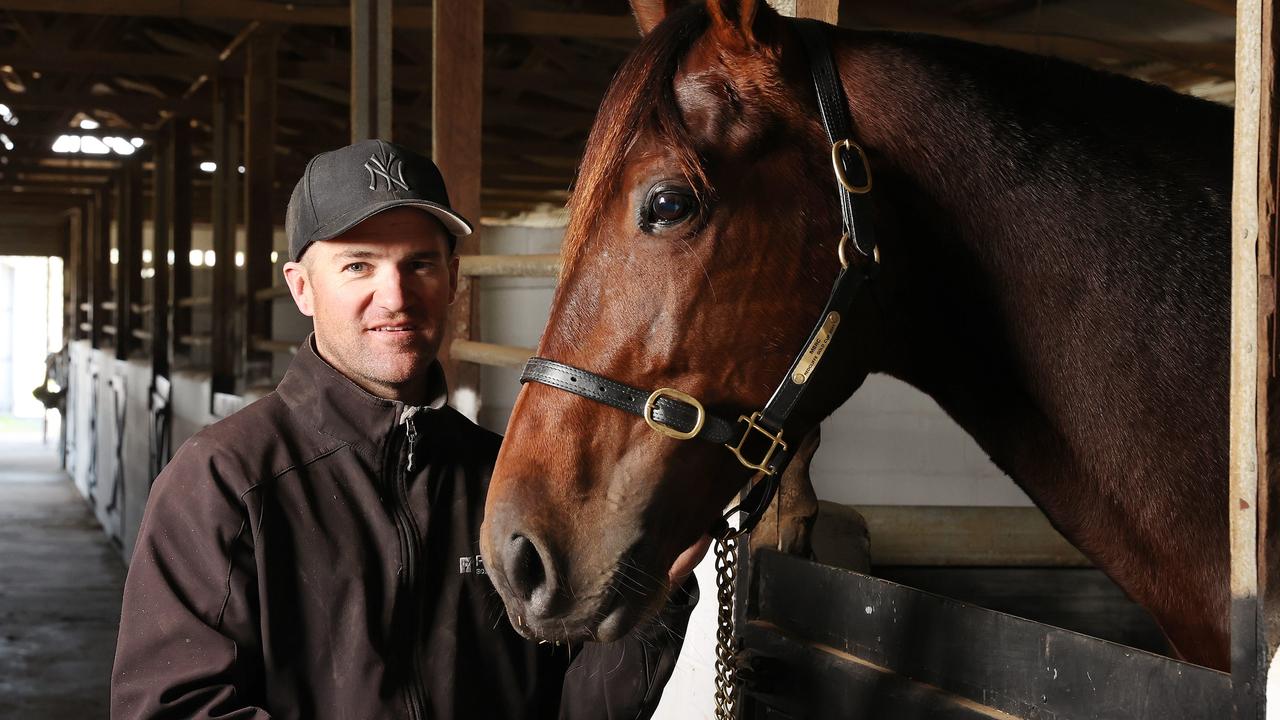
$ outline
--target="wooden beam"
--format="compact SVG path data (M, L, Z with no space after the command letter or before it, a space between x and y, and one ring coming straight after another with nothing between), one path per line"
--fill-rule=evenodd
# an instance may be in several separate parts
M391 89L392 58L392 0L351 0L351 49L350 124L352 143L371 138L392 139L392 117L393 101Z
M212 386L210 412L213 408L212 395L234 393L236 382L236 360L240 352L234 337L234 321L237 316L234 255L236 234L239 139L235 119L238 94L235 82L228 78L218 78L214 84L214 147L213 160L217 165L214 175L212 210L213 241L216 263L212 273L212 295L214 306L220 310L211 314L212 322L211 364Z
M92 252L88 259L91 266L91 278L90 295L92 306L89 313L91 347L100 348L104 337L103 327L107 325L104 305L111 297L109 253L111 243L110 238L110 228L112 220L112 206L110 189L102 189L95 193L93 203L94 211Z
M251 299L258 290L272 286L272 268L269 255L272 249L274 225L273 205L274 183L276 174L275 139L277 91L277 61L281 29L273 27L258 32L249 40L246 50L247 60L245 82L245 145L244 150L245 220L246 230L245 261L246 293ZM245 303L241 351L246 374L257 378L263 364L269 380L271 370L271 358L256 350L251 343L254 337L271 338L271 309L250 301ZM225 255L223 262L230 263L232 258Z
M88 336L81 330L80 324L82 316L81 305L90 301L89 294L91 266L92 228L91 218L92 212L92 200L82 203L77 213L72 238L73 245L71 255L74 283L72 322L69 337L77 339L84 339ZM82 318L87 321L87 314Z
M84 93L43 92L30 91L22 93L5 93L0 100L20 113L24 110L79 110L84 111L101 110L115 113L124 117L135 117L139 115L156 115L162 112L196 114L196 110L204 110L204 103L175 98L162 99L146 95L96 95Z
M1274 0L1241 0L1238 5L1236 33L1236 90L1233 195L1232 344L1230 425L1229 504L1231 551L1233 717L1237 720L1258 720L1266 716L1266 677L1278 643L1273 617L1278 607L1276 527L1269 522L1279 506L1273 496L1280 471L1280 417L1280 381L1277 377L1276 306L1277 257L1280 252L1280 232L1277 228L1277 99L1275 69L1280 8Z
M0 49L0 65L10 65L21 71L38 71L46 73L117 73L146 76L158 76L188 78L204 74L213 74L219 72L219 64L215 59L168 53L109 52L90 50L65 50L57 52L10 47Z
M131 309L141 298L141 279L142 209L141 172L137 162L126 163L121 173L117 196L117 233L118 265L116 273L115 316L113 324L116 328L115 351L117 359L127 360L136 341L132 331L137 328L137 319Z
M173 197L173 172L172 149L166 141L153 147L153 176L154 198L152 204L153 241L152 246L153 268L150 323L150 350L153 387L157 377L169 377L169 323L171 299L171 267L167 261L167 256L171 246L172 225L171 220Z
M839 0L794 0L796 17L816 19L833 25L838 24L839 8Z
M473 224L476 233L467 238L460 238L456 250L461 254L476 253L479 247L481 188L484 2L435 2L432 6L434 20L432 78L432 155L446 182L453 207ZM478 339L471 279L463 277L459 279L457 299L451 310L450 341ZM479 395L479 372L477 367L462 365L450 360L448 344L442 352L442 361L452 389L461 397L464 390ZM474 417L477 408L458 408Z
M346 27L351 23L346 6L322 6L275 2L268 0L0 0L0 10L15 10L45 13L107 15L139 17L159 17L193 20L226 20L253 21L289 25L312 25ZM602 38L635 38L637 34L631 15L613 15L572 12L551 12L511 9L494 17L490 32L494 34ZM423 6L398 6L394 11L394 26L400 29L432 30L433 9Z
M1235 0L1185 0L1190 4L1205 8L1226 16L1235 16L1237 4Z
M1280 705L1280 698L1267 698L1265 691L1267 677L1280 649L1280 341L1277 337L1280 301L1280 182L1280 80L1277 74L1277 63L1280 59L1280 0L1261 0L1259 79L1258 84L1258 235L1257 244L1258 288L1258 392L1256 429L1258 440L1258 493L1255 508L1257 519L1258 616L1260 625L1258 663L1264 674L1257 681L1264 689L1258 711L1265 718L1268 703Z
M193 219L192 177L194 172L191 155L191 126L184 118L174 118L169 124L165 140L167 158L171 165L170 217L172 221L170 239L174 255L174 262L172 268L172 332L169 339L169 366L175 363L179 352L177 338L191 334L191 312L177 303L178 299L190 297L192 293L192 269L188 259L191 246ZM167 257L163 261L168 266ZM163 260L157 256L157 262Z

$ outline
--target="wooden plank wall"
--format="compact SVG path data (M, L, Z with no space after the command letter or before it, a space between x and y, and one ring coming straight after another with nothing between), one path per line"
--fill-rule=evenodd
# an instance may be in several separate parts
M1276 528L1271 519L1278 506L1271 498L1277 475L1276 420L1272 415L1280 389L1277 373L1275 335L1277 238L1276 189L1276 99L1275 77L1277 8L1275 0L1241 0L1237 6L1235 159L1232 220L1233 236L1230 495L1228 509L1231 525L1232 664L1236 720L1263 718L1266 714L1266 673L1276 647Z

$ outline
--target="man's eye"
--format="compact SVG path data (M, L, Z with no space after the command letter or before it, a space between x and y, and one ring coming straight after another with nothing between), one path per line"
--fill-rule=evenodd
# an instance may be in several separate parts
M367 268L367 264L362 262L358 262L354 263L350 263L342 269L347 272L364 272Z
M696 200L691 193L678 189L666 188L653 193L649 198L645 212L646 219L651 223L658 225L672 225L683 221L692 214L696 206Z

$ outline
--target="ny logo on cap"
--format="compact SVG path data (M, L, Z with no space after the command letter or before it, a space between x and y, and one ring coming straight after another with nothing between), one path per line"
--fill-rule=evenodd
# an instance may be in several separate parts
M370 157L363 166L369 172L369 190L377 190L379 179L386 181L386 191L398 189L407 191L409 188L402 175L402 163L400 158L394 154L390 153L381 158L376 154Z

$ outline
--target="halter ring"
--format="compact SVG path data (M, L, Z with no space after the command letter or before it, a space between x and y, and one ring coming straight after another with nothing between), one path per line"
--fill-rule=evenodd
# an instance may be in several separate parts
M842 269L848 269L850 263L846 248L851 244L851 239L848 233L843 233L838 245L838 256ZM870 258L876 265L880 265L880 250L878 244L872 248ZM857 248L859 253L863 252L861 248Z
M676 389L663 387L656 390L646 400L643 415L644 420L649 427L659 433L677 440L687 440L696 437L703 427L706 419L705 409L697 399ZM653 417L653 413L656 408L657 401L660 397L665 397L685 403L694 407L697 413L697 417L694 428L686 433L658 422Z

